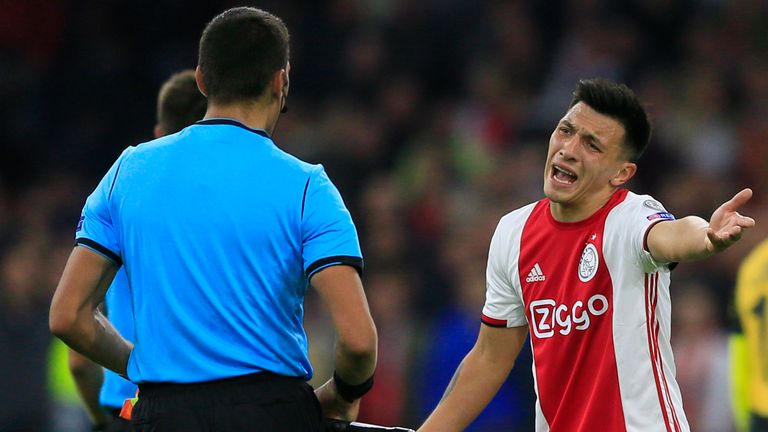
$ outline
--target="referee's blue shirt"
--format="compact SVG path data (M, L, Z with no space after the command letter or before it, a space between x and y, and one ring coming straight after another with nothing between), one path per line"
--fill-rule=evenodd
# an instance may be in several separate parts
M110 321L121 334L125 338L130 341L134 340L134 331L130 292L128 288L127 275L122 267L117 273L105 296L106 311ZM135 384L109 370L105 370L103 384L100 391L99 400L101 406L111 409L121 409L124 401L135 396L137 388Z
M317 270L340 263L362 269L362 256L354 223L338 192L320 165L307 164L277 148L267 133L228 119L207 119L168 136L125 150L86 201L76 235L78 244L93 249L125 268L131 293L135 330L135 346L128 360L128 377L135 382L201 382L265 371L308 379L312 376L303 326L303 302L308 280Z

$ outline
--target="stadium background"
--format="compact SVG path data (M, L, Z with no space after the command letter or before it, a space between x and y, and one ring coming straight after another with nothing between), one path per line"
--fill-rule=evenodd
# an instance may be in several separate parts
M725 432L731 429L727 376L728 305L739 260L768 230L768 4L764 0L544 1L381 0L273 1L251 3L282 16L292 32L290 112L281 119L275 138L281 147L309 161L323 163L345 198L359 228L367 265L365 284L382 343L377 385L363 406L361 420L416 426L435 404L459 361L475 340L484 293L484 266L490 237L500 215L541 196L541 173L549 134L565 108L577 79L601 76L629 83L647 104L656 130L632 187L636 192L653 194L675 215L697 214L704 217L743 186L752 186L756 196L744 212L758 218L758 227L736 247L708 262L680 265L673 275L673 342L680 381L693 430ZM195 66L198 37L206 21L225 8L244 3L228 1L187 2L176 0L132 1L0 0L0 305L0 431L17 431L25 416L51 422L51 431L79 431L82 414L67 382L58 348L47 331L47 307L72 243L73 230L85 198L123 148L150 139L158 86L174 71ZM525 352L499 397L472 430L530 430L532 411L530 355ZM313 294L309 296L306 321L319 379L328 377L333 330Z

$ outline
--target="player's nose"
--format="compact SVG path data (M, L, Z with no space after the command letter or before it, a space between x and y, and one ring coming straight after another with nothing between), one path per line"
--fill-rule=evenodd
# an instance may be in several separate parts
M578 142L578 136L574 136L566 139L561 142L560 148L558 152L558 156L562 158L571 160L576 158Z

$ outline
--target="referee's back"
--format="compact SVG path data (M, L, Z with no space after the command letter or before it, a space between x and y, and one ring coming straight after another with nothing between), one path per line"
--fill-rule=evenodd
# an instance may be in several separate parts
M189 127L178 133L126 150L88 201L81 235L86 239L101 228L94 222L100 209L108 209L115 238L108 249L120 249L130 284L135 320L135 346L128 363L128 377L135 382L199 382L263 371L308 379L312 376L303 328L303 299L309 274L323 266L341 261L359 267L363 264L353 224L339 195L320 166L307 164L278 149L265 131L250 129L238 122L225 119L209 119Z

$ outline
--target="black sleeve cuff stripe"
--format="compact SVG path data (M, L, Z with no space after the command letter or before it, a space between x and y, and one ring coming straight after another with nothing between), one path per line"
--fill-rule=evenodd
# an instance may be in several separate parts
M118 267L122 266L123 262L119 255L116 254L107 248L96 242L87 238L77 238L76 241L76 245L82 245L87 246L101 253L113 261L116 265Z
M353 256L333 256L331 257L323 258L316 261L309 266L306 271L306 274L308 278L318 270L322 268L327 267L330 265L348 265L354 267L362 277L363 267L363 262L362 258Z

